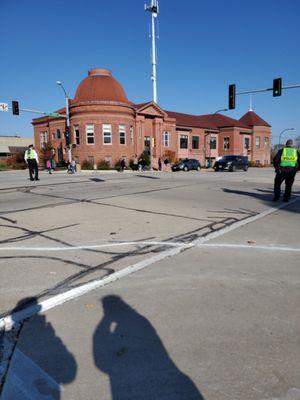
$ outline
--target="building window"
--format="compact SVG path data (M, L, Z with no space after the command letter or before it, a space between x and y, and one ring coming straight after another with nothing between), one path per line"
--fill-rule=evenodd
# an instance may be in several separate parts
M248 137L244 138L244 149L247 149L247 151L250 147L250 138L246 138Z
M74 125L74 142L76 145L80 145L80 138L79 125Z
M163 143L164 147L170 147L170 132L167 132L167 131L163 133Z
M192 149L199 149L199 136L192 136Z
M256 138L256 148L260 148L260 138L258 135Z
M211 137L210 140L210 149L211 149L215 150L216 148L216 144L217 142L215 137Z
M134 143L134 133L133 126L130 126L130 140L132 146Z
M45 132L40 132L40 147L43 148L46 146L47 142L47 131L43 131Z
M57 129L56 133L57 139L61 139L61 134L60 129Z
M86 140L87 144L93 144L95 143L94 136L94 126L93 124L89 124L87 125L86 126Z
M126 143L126 129L125 125L119 125L119 142L121 145L125 145Z
M223 142L223 146L224 150L228 150L230 147L230 138L228 137L224 137Z
M269 137L264 137L264 148L267 149L269 148Z
M112 143L112 138L111 125L109 124L103 124L103 143L106 145L108 145Z
M188 135L180 135L180 149L187 149L188 147Z

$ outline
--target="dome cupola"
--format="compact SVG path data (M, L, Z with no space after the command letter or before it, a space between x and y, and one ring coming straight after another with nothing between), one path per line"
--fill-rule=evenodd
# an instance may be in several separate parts
M125 103L129 103L125 92L121 85L112 75L110 70L104 69L95 68L88 71L88 76L82 80L78 87L73 101L76 103L79 102L107 101Z

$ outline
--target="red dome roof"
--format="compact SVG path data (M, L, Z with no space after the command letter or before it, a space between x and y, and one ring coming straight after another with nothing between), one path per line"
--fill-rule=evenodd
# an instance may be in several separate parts
M129 103L126 94L123 89L119 82L112 76L110 71L106 69L102 69L94 68L89 71L87 77L82 80L78 87L75 95L74 102L97 101L113 101L118 102Z

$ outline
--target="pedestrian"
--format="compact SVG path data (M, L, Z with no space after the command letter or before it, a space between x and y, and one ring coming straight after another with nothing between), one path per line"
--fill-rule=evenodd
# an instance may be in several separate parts
M162 165L161 158L159 158L158 161L158 168L160 172L162 169Z
M138 169L138 158L136 154L133 159L133 168L131 168L135 171L139 170Z
M25 152L24 158L26 163L27 163L29 170L29 174L31 182L32 181L36 180L37 181L39 180L38 175L38 162L39 164L37 152L35 150L33 145L31 144Z
M120 172L124 172L124 170L126 166L124 158L123 157L120 161Z
M51 161L49 158L46 162L46 169L47 169L49 174L52 174L52 168Z
M300 155L297 149L293 147L293 142L290 138L286 143L285 147L279 150L275 156L273 160L273 164L276 172L274 183L274 196L273 201L277 201L280 199L281 187L282 182L285 181L285 190L283 198L283 202L288 202L290 198L291 194L292 187L295 177L296 173L300 166Z
M143 159L141 158L139 158L138 163L138 171L141 172L142 172L143 166Z
M73 174L75 174L76 170L76 163L74 159L72 159L71 164L71 169Z
M146 170L146 160L144 159L142 159L141 164L142 172L145 172Z
M56 167L56 163L53 157L51 160L51 167L54 172Z
M168 171L168 167L169 161L166 157L165 161L164 159L165 171Z

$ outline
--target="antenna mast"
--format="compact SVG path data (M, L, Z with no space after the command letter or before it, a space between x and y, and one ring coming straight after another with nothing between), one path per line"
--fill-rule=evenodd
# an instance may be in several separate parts
M156 41L155 24L155 20L158 16L159 10L158 0L151 0L151 5L149 6L148 7L146 3L145 6L145 11L147 11L151 12L152 22L152 74L151 79L153 83L153 100L156 104L157 102L157 74L156 67L157 63L156 54Z

